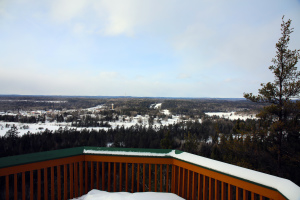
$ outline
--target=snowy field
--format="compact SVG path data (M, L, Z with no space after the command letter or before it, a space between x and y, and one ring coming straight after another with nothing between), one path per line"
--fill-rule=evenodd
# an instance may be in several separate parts
M10 130L13 125L17 127L19 134L17 135L21 136L29 132L34 134L36 133L43 132L47 129L51 131L53 131L57 130L61 128L63 129L67 128L74 128L78 130L84 130L82 129L93 130L107 130L110 128L104 127L87 127L89 128L81 127L72 127L70 123L58 123L54 122L36 123L26 123L10 122L6 122L0 121L0 136L4 136L8 130ZM120 118L114 122L109 122L109 125L110 123L112 129L116 128L118 125L119 127L123 126L127 128L137 125L135 124L142 125L148 127L149 127L149 123L148 122L149 116L145 116L137 115L138 116L134 117L130 120L128 118L124 121L122 120L122 116L118 117ZM162 125L167 125L171 124L178 123L182 121L179 116L174 116L173 114L172 119L161 119L155 118L154 121L153 126L155 126L159 127ZM164 111L164 112L169 113L168 111Z
M121 192L109 192L97 190L93 189L95 190L92 190L87 194L77 198L72 199L75 200L185 200L175 194L171 193L149 192L139 192L135 193Z
M257 119L255 115L256 114L249 114L251 115L247 114L243 115L235 113L236 112L209 112L205 113L205 114L211 117L213 116L217 116L221 118L227 118L225 119L235 120L239 119L243 120L252 119Z
M47 129L50 131L55 131L61 129L70 128L74 128L80 131L84 129L91 130L107 130L110 128L104 127L87 127L89 128L81 127L72 127L70 123L62 123L50 122L46 121L45 123L33 123L35 124L12 122L6 122L0 121L0 136L4 136L8 130L10 130L13 125L17 128L18 135L21 136L29 132L33 134L43 132ZM147 115L144 116L138 115L134 117L124 116L120 115L118 120L112 122L108 122L111 126L112 129L123 126L123 127L128 128L137 125L142 125L149 128L149 116ZM166 126L170 124L174 124L179 123L186 120L181 119L183 116L173 115L169 110L165 109L159 111L168 117L162 118L154 118L153 122L153 126L159 128L161 125ZM231 120L235 120L239 118L242 120L251 119L256 119L255 115L241 115L234 112L210 112L205 114L209 116L218 116L221 118L226 118ZM85 109L83 110L94 112L101 109L109 107L104 105L100 105ZM33 113L38 114L45 114L47 111L30 111L32 112L21 111L20 114L25 115L31 116ZM160 103L150 105L150 108L160 109L162 104ZM3 113L2 111L1 115L17 115L10 113ZM68 110L71 112L76 110ZM51 111L54 113L59 111ZM200 124L202 119L199 119Z

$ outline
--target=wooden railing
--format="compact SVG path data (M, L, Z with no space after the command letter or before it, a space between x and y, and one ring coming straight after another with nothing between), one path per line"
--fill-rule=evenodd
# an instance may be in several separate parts
M288 180L208 159L176 150L132 149L114 148L80 147L74 148L8 157L0 158L0 199L68 199L80 196L87 193L90 189L98 189L111 192L116 191L141 192L145 191L172 192L186 199L241 199L245 200L264 199L300 199L300 188ZM259 182L256 180L264 180Z

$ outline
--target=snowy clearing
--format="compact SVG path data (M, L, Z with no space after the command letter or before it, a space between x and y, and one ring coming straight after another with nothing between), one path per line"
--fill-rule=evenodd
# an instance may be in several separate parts
M255 114L243 114L245 115L238 114L235 112L209 112L205 113L205 114L211 117L214 116L216 116L221 118L225 118L231 120L236 120L238 119L242 120L253 119L257 119Z
M87 194L77 198L72 199L75 200L154 200L152 199L159 200L184 200L184 199L175 194L171 193L153 192L138 192L134 193L122 192L109 192L93 189Z

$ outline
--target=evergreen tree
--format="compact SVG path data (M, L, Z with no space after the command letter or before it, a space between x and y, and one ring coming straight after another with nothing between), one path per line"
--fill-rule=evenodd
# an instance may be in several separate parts
M293 98L298 97L300 90L300 72L298 72L296 67L299 57L299 50L291 50L287 48L290 40L290 35L293 31L293 28L290 28L291 20L284 22L284 16L282 17L281 32L282 35L276 45L276 56L271 60L274 64L269 67L275 77L274 83L269 82L266 84L261 84L262 88L258 90L259 95L254 95L251 93L244 93L244 97L254 102L268 103L258 116L269 122L267 128L267 133L273 140L274 147L277 155L278 175L282 175L282 160L284 152L283 149L284 143L288 142L287 139L292 134L298 134L298 141L299 139L299 131L290 132L290 127L291 121L297 122L294 126L299 126L298 121L295 121L295 117L299 116L299 109L296 109L299 102L297 101L293 101Z

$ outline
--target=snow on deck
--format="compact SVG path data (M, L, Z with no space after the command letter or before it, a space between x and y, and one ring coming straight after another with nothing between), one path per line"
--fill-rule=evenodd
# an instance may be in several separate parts
M138 192L134 193L124 192L109 192L93 189L87 194L77 198L72 199L75 200L142 200L151 200L155 199L160 200L184 200L184 199L175 194L171 193L155 192Z
M163 157L165 156L170 157L193 164L197 165L204 168L225 174L230 176L261 185L274 189L278 191L282 194L289 199L300 200L300 187L290 181L286 179L267 174L252 170L237 166L214 160L192 154L184 152L179 153L173 150L168 153L160 153L144 152L122 151L90 150L86 149L88 150L84 150L84 153L91 154L103 154L116 155L139 156L154 156Z

